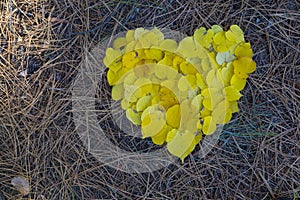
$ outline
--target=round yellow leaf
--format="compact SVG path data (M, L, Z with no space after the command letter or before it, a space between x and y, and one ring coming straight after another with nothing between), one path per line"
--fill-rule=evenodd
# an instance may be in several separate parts
M248 57L252 58L253 54L253 51L252 51L250 43L243 43L239 45L238 45L235 50L235 55L238 57Z
M243 42L244 40L244 34L240 27L237 25L231 25L229 30L225 33L226 37L228 40L236 43Z
M123 84L119 84L112 87L112 89L111 96L112 94L112 99L116 101L121 100L123 98L124 94L124 89Z
M139 112L144 110L149 106L151 105L152 97L153 96L147 95L149 96L144 96L139 99L136 104L136 110Z
M234 74L231 79L230 84L235 87L239 92L240 90L241 92L242 88L243 90L246 84L246 79L242 79L236 75Z

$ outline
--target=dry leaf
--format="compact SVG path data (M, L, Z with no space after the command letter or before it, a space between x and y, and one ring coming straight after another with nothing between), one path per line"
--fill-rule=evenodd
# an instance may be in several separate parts
M29 194L30 190L30 187L29 182L26 178L19 176L18 177L14 177L11 181L11 184L23 195L25 195Z

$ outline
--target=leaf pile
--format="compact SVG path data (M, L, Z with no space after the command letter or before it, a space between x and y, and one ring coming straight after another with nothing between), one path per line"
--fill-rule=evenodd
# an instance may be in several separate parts
M107 78L109 83L112 87L112 98L117 101L121 101L121 106L126 112L127 118L133 123L141 126L143 138L151 137L154 144L161 145L167 142L167 147L170 153L184 160L187 155L192 152L201 139L203 134L208 135L213 134L219 124L224 124L230 121L234 112L238 112L238 100L242 96L240 92L245 86L248 75L256 70L256 64L252 59L253 53L250 43L245 42L243 31L236 25L232 25L228 31L224 31L219 25L213 25L210 30L203 27L196 30L193 36L185 37L179 43L172 39L165 39L164 35L157 27L150 30L139 28L128 31L124 37L120 37L114 40L113 48L107 48L104 63L108 69Z

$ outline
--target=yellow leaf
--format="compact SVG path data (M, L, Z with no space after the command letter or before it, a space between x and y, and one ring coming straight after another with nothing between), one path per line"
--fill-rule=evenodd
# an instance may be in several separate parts
M139 36L138 41L141 45L141 46L143 49L145 48L149 48L154 44L152 43L156 40L156 36L155 33L151 32L146 32Z
M115 74L112 70L108 70L107 75L107 79L110 86L111 84L111 86L115 84L116 82L116 72Z
M135 32L134 30L131 30L127 31L126 35L126 39L127 43L131 42L135 40L134 36Z
M217 25L213 25L211 28L215 34L219 32L222 32L223 30L221 26Z
M130 85L134 84L134 82L139 78L135 75L136 74L132 72L134 71L130 71L126 74L125 75L123 81L125 85Z
M210 60L208 59L203 59L201 63L201 66L204 72L207 72L211 70L212 68L210 64Z
M233 67L232 63L228 63L226 66L221 69L221 73L220 74L222 78L224 85L224 86L228 86L230 83L230 81L233 75Z
M251 58L247 57L240 57L233 61L234 71L235 74L246 74L254 72L256 69L256 64Z
M121 107L124 111L125 110L131 107L132 104L127 101L126 99L122 99L121 103Z
M133 124L140 125L141 123L141 119L139 113L138 113L134 110L132 108L128 108L126 111L126 116Z
M142 120L142 128L143 138L150 137L151 137L157 134L162 130L166 123L164 113L161 111L155 110L157 111L150 112L149 114L145 115L143 119Z
M203 27L200 28L195 31L193 36L194 36L196 42L197 40L198 44L206 48L210 48L212 40L214 35L214 31L210 29L208 30L207 30Z
M173 106L168 109L166 113L166 118L167 124L173 127L174 128L179 128L180 124L180 116L181 118L180 110L180 106L177 104Z
M203 107L202 103L203 101L203 99L202 94L201 96L200 94L196 96L192 99L191 104L191 109L195 111L193 112L199 113L200 111Z
M119 84L112 87L112 89L111 96L112 94L112 99L116 101L121 100L123 98L124 94L124 89L123 84Z
M149 65L146 65L142 64L144 65L139 65L133 68L134 72L136 76L136 77L140 78L148 76L148 75L150 71L149 67L147 66Z
M124 85L124 98L129 102L136 102L138 97L137 96L135 93L138 89L138 87L134 85Z
M195 138L195 134L190 132L178 132L175 136L171 141L167 143L167 148L171 154L172 154L180 158L183 163L184 159L184 158L194 150L196 143L194 140Z
M228 103L230 103L230 108L233 114L234 113L239 111L238 105L238 102L236 101L232 101Z
M184 57L186 58L197 57L197 55L200 53L197 50L196 44L192 37L186 37L180 41L177 51L179 53Z
M237 25L231 25L229 30L225 33L226 37L228 40L236 43L243 42L244 40L244 34L240 27Z
M182 62L186 62L184 61L186 60L181 57L177 55L176 55L173 60L173 64L172 62L173 66L173 68L177 70L178 70Z
M177 82L175 80L171 80L167 79L168 80L163 80L165 81L161 82L161 86L165 87L170 90L170 91L174 93L175 97L177 93L176 88L177 90Z
M207 109L209 110L213 110L216 105L222 100L224 99L224 95L221 93L219 89L215 88L207 88L203 90L202 91L201 93L204 98L203 102L203 106Z
M162 59L163 57L163 51L162 53L161 49L155 48L151 47L153 48L143 50L145 51L145 55L146 59L152 59L158 61Z
M196 82L197 86L201 89L203 89L207 88L206 82L204 80L201 74L197 73L196 76Z
M217 124L224 124L230 121L230 120L232 116L232 111L231 111L229 102L226 100L224 100L222 101L216 105L216 106L213 110L211 114L213 122Z
M236 86L228 86L223 89L223 94L224 94L227 101L234 101L239 100L242 95L239 91L239 90L234 87Z
M180 130L184 130L192 132L196 132L197 130L197 125L199 117L199 113L192 109L191 102L193 100L189 99L186 99L188 100L185 100L180 103L181 113L180 126Z
M153 143L157 145L161 145L166 141L167 133L173 129L170 126L166 125L165 125L163 129L157 134L151 137Z
M103 61L105 66L108 67L114 62L118 61L121 58L122 54L120 50L116 50L112 48L107 48L106 50L106 54L104 59Z
M126 53L131 52L137 49L135 47L137 43L134 39L133 41L127 43L127 45L125 47L124 52Z
M176 51L177 47L177 42L175 40L167 39L163 41L162 41L160 45L159 46L160 49L165 51L174 52Z
M118 61L116 62L114 62L109 65L108 68L114 72L114 73L118 73L116 72L122 68L122 62Z
M192 87L188 80L185 76L183 76L179 79L178 83L178 87L180 91L187 91L192 89Z
M122 62L124 66L125 67L129 69L133 68L140 60L137 56L138 56L137 52L133 51L134 52L129 52L124 54L122 58Z
M174 56L170 54L165 54L162 60L158 61L158 64L167 66L171 68L171 67L173 63L173 58Z
M242 43L236 47L235 51L235 55L238 57L248 57L252 58L253 54L253 51L252 51L250 43Z
M204 117L203 122L203 126L202 130L205 135L209 135L213 134L216 130L217 126L216 128L216 124L213 120L212 116L206 116L208 117Z
M182 62L180 65L180 69L183 74L194 74L198 73L197 69L190 63L186 62Z
M242 79L236 75L234 74L231 79L230 84L235 87L238 91L240 91L245 87L246 83L246 79Z
M164 39L164 34L156 27L155 27L150 31L156 35L155 38L155 40L153 44L156 46L157 46L162 43L162 42Z
M127 43L127 41L125 37L118 37L120 38L116 38L113 43L113 48L115 49L119 49L124 47Z
M201 118L204 118L211 115L211 110L209 110L205 108L201 111L200 110L200 114Z
M145 28L137 28L136 30L135 28L134 35L134 39L137 41L139 38L140 37L145 33L150 31L148 30L143 29Z
M147 95L149 96L144 96L139 99L136 104L136 109L138 112L143 111L149 106L151 105L152 97L153 96Z
M221 78L218 73L220 73L217 70L213 69L209 71L206 77L206 83L209 88L215 88L220 89L224 87L223 80L222 82Z

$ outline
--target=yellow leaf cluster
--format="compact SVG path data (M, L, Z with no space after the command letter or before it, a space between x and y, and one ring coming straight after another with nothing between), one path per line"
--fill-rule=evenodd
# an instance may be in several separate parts
M242 96L240 92L245 86L248 75L256 70L256 63L252 60L253 52L249 43L245 42L243 31L236 25L232 25L229 30L225 31L219 25L214 25L209 29L202 27L196 30L192 36L183 38L180 42L170 39L165 39L163 34L157 27L150 30L142 28L128 31L125 35L114 40L112 48L107 48L103 62L108 69L107 76L108 83L112 86L112 98L117 101L121 101L121 106L126 112L126 116L133 124L140 125L143 138L151 137L154 144L161 145L167 143L167 147L170 153L178 157L182 160L191 153L202 138L202 134L209 135L213 134L219 125L230 121L233 113L238 112L238 101Z

